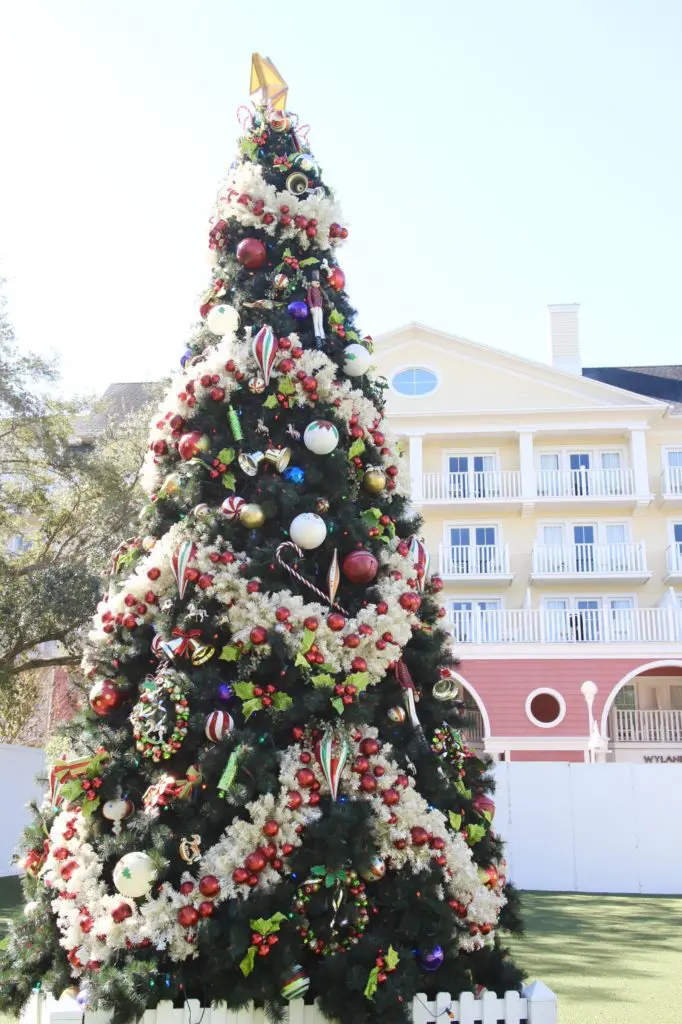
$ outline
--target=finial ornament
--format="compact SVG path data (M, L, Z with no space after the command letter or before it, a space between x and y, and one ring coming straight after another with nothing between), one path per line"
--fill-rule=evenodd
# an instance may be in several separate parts
M260 93L260 102L275 110L283 111L286 106L288 89L287 85L270 59L253 52L252 57L250 80L250 96Z

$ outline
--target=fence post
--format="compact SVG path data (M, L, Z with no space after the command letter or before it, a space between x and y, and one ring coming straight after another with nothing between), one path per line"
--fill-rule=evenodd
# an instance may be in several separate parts
M527 1000L528 1010L528 1024L557 1024L557 1003L556 996L543 981L536 980L524 988L523 995Z

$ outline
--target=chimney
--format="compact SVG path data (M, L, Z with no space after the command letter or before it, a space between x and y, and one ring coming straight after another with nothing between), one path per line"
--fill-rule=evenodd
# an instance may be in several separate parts
M580 352L578 318L579 304L548 305L549 319L549 328L552 366L556 369L580 375L582 371Z

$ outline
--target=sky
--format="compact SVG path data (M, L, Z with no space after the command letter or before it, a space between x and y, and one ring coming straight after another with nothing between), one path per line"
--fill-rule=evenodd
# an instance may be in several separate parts
M12 320L21 346L60 355L64 391L101 392L111 381L157 379L175 369L198 313L198 297L210 281L206 255L208 219L216 190L236 152L238 106L248 101L250 56L254 50L271 57L289 84L289 106L310 127L310 146L342 203L351 238L339 255L362 332L375 336L412 320L531 358L548 360L546 304L578 301L584 366L682 362L679 298L682 226L682 7L677 0L360 0L310 5L215 0L0 0L0 274L5 276Z

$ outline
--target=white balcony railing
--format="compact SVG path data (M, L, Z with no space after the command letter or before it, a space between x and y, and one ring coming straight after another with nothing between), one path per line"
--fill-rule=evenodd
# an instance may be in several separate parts
M668 572L673 573L682 573L682 542L676 542L666 548L666 560Z
M537 475L537 496L548 498L581 497L611 497L634 495L634 475L631 469L615 468L609 469L540 470Z
M449 624L455 643L471 644L624 643L669 643L682 641L682 615L672 607L655 608L596 609L516 609L460 610L452 612Z
M483 719L478 709L467 706L463 714L467 721L467 725L463 727L462 732L463 737L466 741L473 742L479 742L483 740L484 736L484 726Z
M445 577L500 577L509 575L509 555L507 545L478 545L476 546L457 546L447 547L441 546L439 552L440 574Z
M682 496L682 466L666 467L661 475L661 490L664 497L678 496Z
M532 570L534 575L571 575L578 574L592 575L640 573L647 573L645 546L641 543L618 543L602 545L579 543L580 544L555 546L535 545L533 549Z
M612 715L611 733L613 741L620 742L661 743L682 743L682 710L655 710L615 709Z
M520 471L457 472L447 474L425 473L423 479L423 500L452 501L486 501L519 498L521 491L521 480Z

